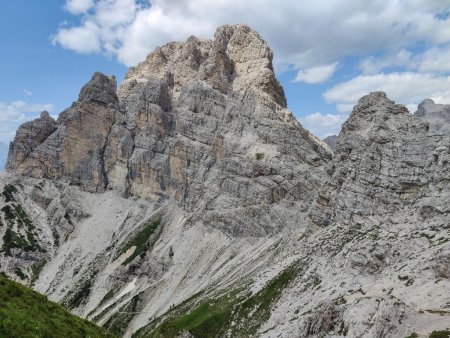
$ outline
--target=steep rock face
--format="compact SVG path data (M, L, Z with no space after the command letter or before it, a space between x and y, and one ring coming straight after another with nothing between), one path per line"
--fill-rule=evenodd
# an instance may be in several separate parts
M6 169L20 175L51 179L66 178L90 191L104 191L108 184L107 178L104 174L104 153L113 124L122 115L118 109L118 103L115 80L97 72L88 84L83 87L80 93L79 98L72 106L60 114L57 123L51 117L45 116L20 127L14 141L11 146ZM28 130L37 131L31 134Z
M448 165L450 154L450 135L430 131L428 122L409 114L405 107L389 100L383 92L374 92L360 99L340 132L334 158L329 165L329 177L319 190L319 197L311 207L309 215L312 222L321 228L303 240L296 251L298 272L274 306L270 318L260 329L260 335L266 337L315 337L319 336L380 337L405 337L415 332L418 337L428 337L433 330L445 330L448 322L450 281L447 274L450 233L450 193ZM295 319L296 325L291 323Z
M321 191L317 206L310 215L315 224L324 225L340 222L347 224L363 216L374 216L380 220L420 199L424 198L423 203L432 203L433 207L444 206L442 199L447 201L446 193L432 201L425 202L428 196L438 194L448 175L444 169L448 162L448 137L428 135L429 124L409 114L404 106L398 105L386 98L385 93L375 92L359 100L348 121L344 123L335 153L335 157L330 169L331 178Z
M37 146L21 158L10 152L10 161L18 164L7 167L18 174L41 178L65 178L89 191L98 192L113 188L127 196L133 195L159 202L172 197L187 211L194 212L192 221L209 224L235 236L263 235L278 232L282 227L295 225L295 220L305 213L323 177L323 165L332 157L321 142L303 128L286 108L284 93L273 72L271 50L256 32L244 25L220 27L216 32L214 41L202 40L192 37L183 43L169 43L150 54L145 61L130 70L116 96L114 80L97 73L81 91L78 101L59 117L56 130L46 138L34 141ZM14 144L21 145L23 141L17 137Z
M303 128L286 109L284 95L272 72L271 52L257 33L242 25L220 27L213 41L190 38L184 43L170 43L156 50L142 63L131 69L116 95L115 80L98 73L80 92L80 98L54 122L46 117L20 129L10 151L10 174L0 174L0 270L48 295L52 299L124 337L172 336L267 337L404 337L416 332L422 337L448 326L450 283L449 275L450 205L449 177L450 135L433 131L428 122L408 114L406 108L389 100L384 93L376 92L361 98L339 136L333 159L327 147Z
M185 43L171 42L162 47L158 48L148 56L146 60L137 66L130 69L119 92L120 97L128 96L126 92L139 82L147 82L149 77L165 78L170 84L172 95L176 97L181 93L183 86L194 79L206 82L213 88L226 95L231 91L240 92L253 88L265 94L282 107L286 107L286 99L282 88L274 75L272 63L272 52L267 44L257 33L245 25L226 26L217 29L213 41L199 39L191 36Z
M40 118L23 124L17 131L14 142L10 144L9 154L6 166L6 170L13 171L19 170L19 166L28 159L28 158L35 150L42 143L57 129L56 121L46 112L42 112Z

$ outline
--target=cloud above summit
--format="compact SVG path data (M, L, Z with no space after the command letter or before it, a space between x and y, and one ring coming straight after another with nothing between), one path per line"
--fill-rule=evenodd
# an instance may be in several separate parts
M444 44L450 42L449 20L448 15L449 5L448 1L431 0L416 0L388 2L384 1L336 0L296 1L281 1L274 6L272 1L265 0L220 0L216 1L196 0L95 0L68 0L65 7L73 14L79 15L79 21L72 25L61 27L54 37L54 42L74 50L88 50L99 41L101 51L116 55L120 61L129 67L144 59L147 54L157 46L172 40L183 40L190 35L196 35L211 38L216 28L222 24L247 23L262 34L269 42L276 53L277 62L293 64L297 68L315 67L333 63L341 58L351 55L364 55L379 51L406 48L410 47L419 42L436 45ZM91 32L89 39L71 40L69 32L82 29Z
M268 0L219 0L215 1L199 0L67 0L64 7L73 17L73 22L60 25L51 40L54 44L81 53L102 53L116 58L121 63L132 66L145 59L146 55L156 47L174 40L184 40L191 35L207 38L212 38L217 27L224 24L246 23L256 30L267 40L274 52L275 66L278 72L287 70L294 71L291 82L322 86L324 101L335 105L339 112L346 111L356 102L357 96L372 90L384 89L396 99L412 108L426 97L449 99L450 85L448 79L450 72L450 3L446 0L400 0L396 1L374 0L342 0L282 1L275 3ZM325 116L328 121L341 121L340 115L335 118L328 115L341 113L321 111L321 116ZM318 119L317 110L310 122L323 123L324 119Z

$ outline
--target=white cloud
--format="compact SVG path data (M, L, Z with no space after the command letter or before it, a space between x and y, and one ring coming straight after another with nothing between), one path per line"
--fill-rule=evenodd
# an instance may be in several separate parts
M75 15L85 13L94 6L94 0L68 0L66 3L65 8L66 10Z
M334 73L339 62L335 62L335 63L323 66L314 67L303 70L299 70L294 81L297 82L303 82L311 84L322 83L330 79L330 78Z
M270 0L220 0L214 1L202 0L97 0L93 8L83 15L78 26L70 27L61 27L53 40L66 48L81 52L105 52L117 56L120 61L129 66L143 60L147 54L157 46L172 40L182 40L192 34L211 38L216 27L223 24L246 23L260 32L268 41L274 50L276 61L281 64L286 63L294 65L296 69L314 68L332 64L348 56L362 56L385 50L398 51L413 46L419 42L432 46L445 44L450 41L450 18L436 15L448 11L450 6L448 1L434 0L394 1L387 4L381 0L369 1L351 0L281 1L275 5ZM71 32L84 33L84 38L76 39ZM66 3L78 2L73 0Z
M314 134L321 138L324 138L331 135L337 135L341 129L341 125L345 122L348 117L348 114L322 114L316 111L315 113L308 115L301 119L302 124L309 130Z
M403 49L393 54L388 54L381 57L376 57L370 56L362 60L359 65L360 68L364 74L375 74L393 67L400 67L406 70L412 70L423 73L443 73L450 72L450 45L445 45L427 49L424 52L415 54L409 50Z
M364 59L360 63L360 68L364 74L375 74L380 72L385 69L395 67L404 67L408 69L416 68L417 64L417 60L415 62L413 53L405 49L401 49L395 53L387 55L383 57L377 57L370 56Z
M328 102L336 104L339 111L344 112L349 112L350 108L354 106L359 98L373 91L381 90L386 92L389 98L399 103L406 105L410 108L416 107L416 105L426 98L431 98L437 103L446 103L450 102L450 76L442 76L409 72L399 72L395 73L370 75L360 75L348 81L335 86L324 93L324 97Z
M99 27L95 23L89 22L85 22L84 25L78 27L66 28L60 29L57 35L52 38L53 44L60 44L63 48L71 49L79 53L92 53L101 51L101 45L99 33Z
M127 29L134 20L138 10L143 7L139 5L133 0L99 0L90 6L91 11L83 15L79 26L67 27L67 24L61 26L58 31L52 38L53 44L58 44L67 49L70 49L80 53L94 53L105 52L111 54L118 54L119 49L124 43L129 33ZM69 3L74 1L68 1L65 6L68 7ZM146 33L152 34L150 31Z
M418 67L418 71L423 72L450 72L450 46L448 45L444 47L438 47L432 48L423 53L420 58L420 62Z
M54 108L52 104L38 104L34 103L30 104L20 100L9 103L0 102L0 142L7 143L14 138L15 132L19 126L23 123L32 119L38 116L40 112L45 110L51 112Z
M23 90L23 91L26 96L32 96L33 94L30 90L26 89Z

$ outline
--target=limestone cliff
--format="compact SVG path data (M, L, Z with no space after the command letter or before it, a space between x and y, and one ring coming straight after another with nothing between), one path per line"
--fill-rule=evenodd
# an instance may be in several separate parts
M114 78L97 73L81 90L78 100L55 121L44 112L41 117L20 127L10 149L6 174L0 172L0 272L26 283L72 310L125 337L428 337L432 331L446 331L450 312L450 195L449 184L450 135L445 131L446 107L425 101L414 116L379 91L361 98L339 134L334 153L321 141L304 129L286 108L286 99L272 69L272 53L263 38L245 25L219 27L212 41L191 37L185 42L171 42L153 51L146 60L130 70L118 90Z
M42 118L20 128L9 155L7 170L35 178L64 178L88 191L101 193L111 188L128 196L135 196L157 201L173 198L187 211L195 211L194 219L219 228L233 235L263 235L277 232L286 223L291 223L307 209L323 177L323 166L332 157L318 140L302 127L287 109L283 90L274 75L272 65L272 52L264 40L254 31L243 25L219 27L212 42L191 37L185 43L169 43L150 54L145 61L130 70L116 95L115 80L98 73L82 88L78 101L61 114L57 122ZM27 132L33 124L40 132L35 136Z

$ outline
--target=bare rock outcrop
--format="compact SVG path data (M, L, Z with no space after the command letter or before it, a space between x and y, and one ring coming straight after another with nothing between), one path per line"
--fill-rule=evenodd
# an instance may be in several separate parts
M158 201L174 198L186 211L193 212L193 220L215 226L235 236L263 235L278 232L282 227L294 225L294 220L307 210L324 175L323 167L331 158L331 154L320 141L302 127L286 108L286 100L282 88L274 75L271 50L258 33L243 25L219 27L212 42L191 37L184 43L170 43L157 49L143 62L129 71L116 95L115 79L96 73L88 84L81 89L78 101L60 115L58 120L44 137L32 139L33 146L22 155L11 152L9 170L18 174L40 178L64 178L88 191L99 192L114 189L128 196L136 196ZM20 131L12 146L18 148L24 147Z
M10 171L16 171L20 165L28 159L38 146L44 142L57 128L57 122L50 116L48 112L44 111L39 118L24 124L19 128L16 134L15 139L10 145L8 160L5 168Z
M44 112L40 118L21 126L10 149L7 173L0 173L0 272L30 285L73 310L124 337L217 335L222 337L404 337L416 332L421 337L448 327L449 306L450 176L450 135L434 119L436 111L444 108L425 100L415 117L403 106L392 101L381 91L361 97L341 132L334 152L300 125L288 110L282 88L273 74L272 54L266 42L246 25L219 27L213 41L191 37L185 42L171 42L157 49L130 71L117 91L115 78L96 73L81 90L78 100L55 121Z
M104 171L104 154L112 127L122 114L117 108L119 103L116 93L116 84L115 79L109 78L102 74L96 73L88 84L82 88L78 100L69 108L60 114L57 122L43 112L44 117L21 126L11 146L6 169L19 175L51 179L66 178L90 191L99 192L104 191L108 184Z
M433 132L443 134L448 134L450 131L450 105L442 104L437 104L431 99L425 99L420 105L419 103L418 109L414 114L414 115L427 121L430 125L430 131Z
M316 224L325 225L340 222L349 224L370 216L374 222L380 221L414 202L421 208L432 206L441 211L448 210L441 202L448 199L447 192L439 193L435 187L443 185L448 175L444 169L448 162L448 153L449 137L429 134L429 123L409 114L404 106L396 104L387 98L385 93L375 92L360 99L349 118L343 125L334 159L329 170L332 178L323 186L315 207L311 210L310 217ZM418 212L417 217L421 217Z

